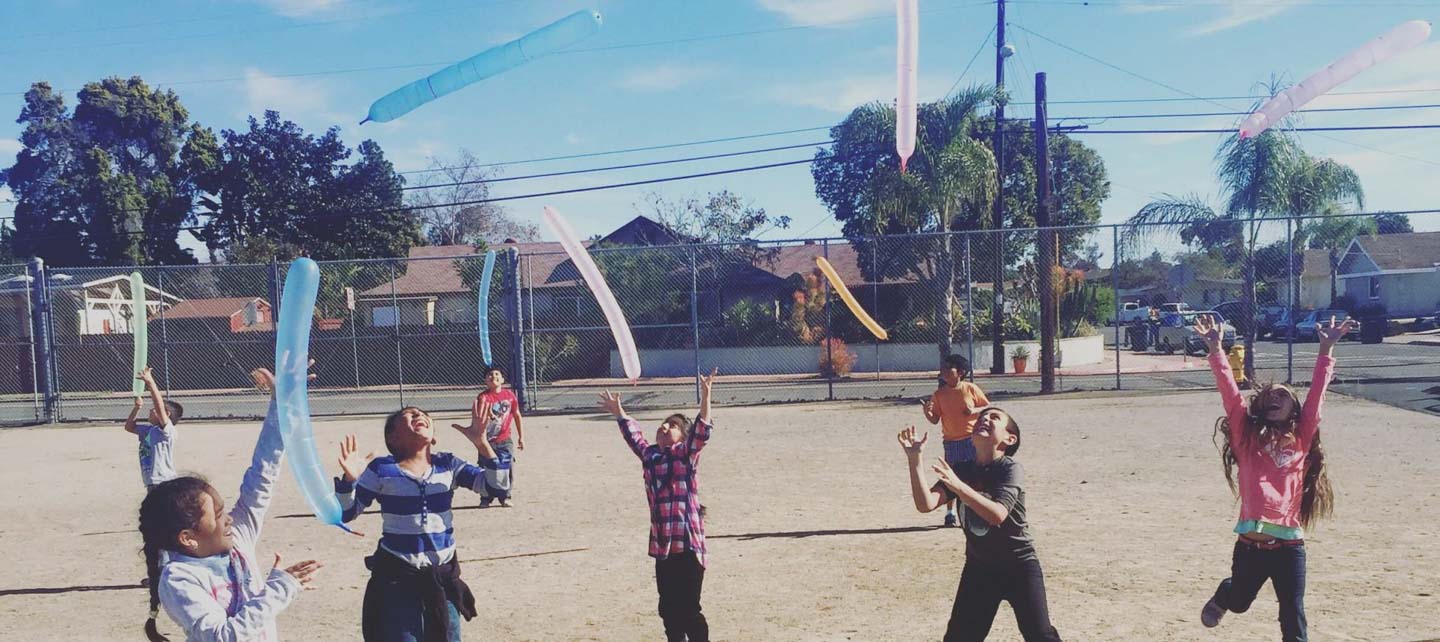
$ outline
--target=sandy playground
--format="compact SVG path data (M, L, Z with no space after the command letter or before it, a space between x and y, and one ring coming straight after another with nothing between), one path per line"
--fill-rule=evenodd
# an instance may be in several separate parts
M717 385L717 429L699 470L713 555L702 601L716 640L928 640L942 635L963 561L963 533L937 527L943 515L914 512L895 431L922 418L918 403L845 403L726 408L723 382ZM1213 392L1169 395L1062 397L1003 401L1025 429L1020 458L1028 472L1027 505L1047 579L1053 621L1066 640L1211 641L1277 639L1276 606L1267 588L1250 611L1209 632L1198 623L1199 608L1228 569L1236 505L1225 485L1210 434L1220 403ZM481 598L481 615L463 630L470 640L660 640L652 562L645 554L647 519L640 469L610 420L592 416L532 417L517 469L517 507L479 510L472 494L457 494L456 531L465 577ZM143 490L137 472L135 440L117 425L0 430L4 519L0 524L0 640L138 640L147 602L135 515ZM1440 495L1434 475L1440 456L1440 423L1431 417L1331 394L1323 428L1338 496L1337 517L1310 535L1307 605L1312 639L1410 642L1440 637ZM280 619L281 635L292 640L357 640L365 572L361 559L374 548L380 518L368 514L357 523L372 536L356 539L309 518L287 469L261 539L260 557L279 551L291 562L315 556L327 564L314 590L306 592ZM183 423L175 457L181 470L203 472L232 501L259 423ZM330 444L350 430L380 448L379 418L317 421L317 438ZM990 640L1020 640L1011 614L1003 605ZM447 427L440 445L473 456ZM637 413L648 426L664 413ZM161 630L176 635L176 625L165 619Z

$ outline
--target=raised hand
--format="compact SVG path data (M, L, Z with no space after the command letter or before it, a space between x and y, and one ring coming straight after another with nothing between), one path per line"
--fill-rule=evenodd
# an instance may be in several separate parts
M478 443L485 440L485 426L489 411L488 405L483 404L478 395L472 402L470 422L467 426L452 422L452 427L473 442Z
M142 407L143 403L143 399L138 396L134 398L133 408L137 411Z
M718 366L717 368L713 368L710 374L706 376L702 376L700 381L701 393L707 397L711 394L714 380L718 373Z
M612 393L607 390L600 395L600 399L597 406L618 419L626 415L621 402L621 396L617 393Z
M348 434L340 444L340 455L337 461L343 472L345 481L354 483L363 472L371 460L375 458L376 454L373 450L363 456L358 454L357 440L355 434Z
M1193 329L1197 335L1201 337L1213 351L1221 345L1223 337L1223 331L1221 326L1214 319L1211 315L1205 314L1201 314L1196 316L1196 323Z
M1355 322L1351 319L1347 319L1343 322L1337 325L1336 318L1332 315L1329 321L1328 327L1323 323L1317 323L1316 331L1318 339L1321 345L1322 349L1328 349L1336 344L1341 338L1355 327Z
M950 465L942 458L937 460L937 463L932 466L932 470L938 477L940 482L951 487L963 484Z
M283 569L283 571L294 577L303 587L311 582L315 573L324 565L316 560L307 560ZM277 552L275 555L274 569L281 569L281 555Z
M920 434L918 438L916 436L917 429L913 426L901 430L897 435L897 440L908 457L916 462L920 456L924 445L928 438L928 432Z
M934 402L933 397L924 397L921 401L923 411L927 419L934 417Z
M147 383L154 384L154 379L152 369L147 367L137 373L136 379Z

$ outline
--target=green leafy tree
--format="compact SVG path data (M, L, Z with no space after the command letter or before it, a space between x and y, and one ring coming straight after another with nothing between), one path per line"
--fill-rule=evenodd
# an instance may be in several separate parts
M20 139L22 146L14 165L0 172L0 178L16 196L14 249L19 256L39 256L55 266L134 264L194 264L197 259L178 243L183 227L197 223L195 204L201 193L200 179L217 165L218 147L213 133L190 121L188 112L174 92L152 89L138 77L112 78L86 84L79 93L74 111L67 110L63 97L44 82L35 83L26 93L18 122L24 127Z
M1383 234L1413 233L1414 229L1408 216L1404 214L1389 212L1384 212L1377 215L1373 218L1376 228L1375 234Z
M202 237L214 257L231 262L266 262L272 257L286 260L303 254L319 260L334 259L400 257L421 240L418 221L401 208L403 181L376 143L366 140L352 153L339 138L339 128L331 128L319 137L306 133L295 123L281 120L278 112L266 111L263 122L251 117L247 131L225 130L221 166L206 179L205 189L218 198L208 200L209 214ZM359 156L353 163L345 164L354 154Z

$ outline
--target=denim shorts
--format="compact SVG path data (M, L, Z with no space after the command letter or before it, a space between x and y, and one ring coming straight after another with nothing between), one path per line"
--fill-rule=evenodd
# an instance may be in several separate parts
M947 463L953 464L961 462L973 462L976 458L976 449L971 439L967 438L962 440L948 441L943 441L944 452L944 456Z

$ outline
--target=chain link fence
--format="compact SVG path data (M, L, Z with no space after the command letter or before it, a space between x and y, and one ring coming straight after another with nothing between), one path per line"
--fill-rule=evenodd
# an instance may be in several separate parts
M1403 343L1398 334L1425 343L1440 304L1440 232L1406 233L1390 216L1222 221L1172 228L1105 226L699 245L590 247L590 252L631 325L645 377L637 384L626 381L609 325L579 272L556 243L501 245L479 323L484 255L467 246L417 247L408 259L323 262L310 350L317 362L310 407L316 415L384 413L410 404L434 411L467 410L488 369L480 335L489 337L490 363L503 369L530 411L585 410L607 388L623 391L630 407L682 409L698 401L698 375L716 367L725 376L716 393L721 403L744 404L841 399L911 399L933 392L942 353L960 354L973 365L973 379L994 396L1077 390L1202 390L1213 386L1202 345L1189 328L1201 313L1225 319L1225 349L1253 382L1308 382L1316 353L1316 327L1334 318L1357 318L1363 327L1343 356L1339 390L1440 413L1440 351ZM0 266L0 290L8 302L0 342L13 364L0 378L0 423L120 419L129 413L134 324L128 268L48 268L40 281L32 265ZM248 372L273 364L276 316L287 267L273 264L144 267L150 363L162 388L194 418L252 417L265 405ZM829 262L856 303L887 335L878 340L819 269L818 258ZM1047 325L1054 335L1053 375L1046 376L1041 346Z

